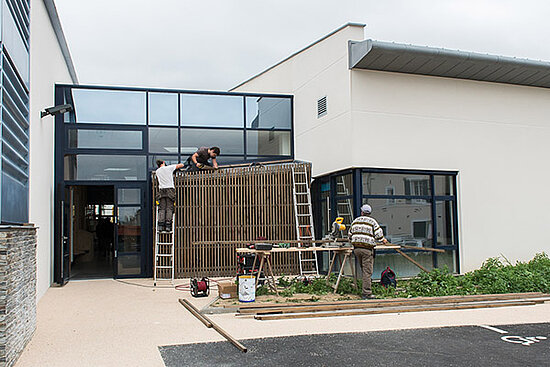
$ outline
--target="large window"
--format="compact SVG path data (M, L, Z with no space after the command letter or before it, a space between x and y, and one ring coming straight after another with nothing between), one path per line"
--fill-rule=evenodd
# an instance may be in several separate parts
M441 172L376 169L355 169L323 177L317 180L314 187L316 212L319 217L316 222L323 225L322 234L326 234L325 228L338 216L344 217L344 223L348 226L359 213L361 205L368 203L373 209L372 216L380 223L386 237L391 243L407 246L404 250L410 256L427 269L447 265L452 272L458 272L457 250L458 246L456 181L456 172ZM391 251L382 251L377 253L374 276L379 276L380 272L388 265L402 276L410 276L418 273L418 268L400 256ZM417 248L436 248L445 250L445 253L435 253L414 249ZM353 189L360 188L360 193ZM326 198L330 191L330 198Z
M58 103L68 103L74 105L74 111L63 115L65 131L63 155L124 155L133 154L146 157L145 172L127 177L148 177L148 171L155 169L157 158L171 163L183 162L201 147L220 147L221 153L217 160L220 165L262 161L285 160L293 157L292 111L292 98L288 96L254 95L231 93L188 92L180 91L67 86L58 86L55 94L63 99ZM99 179L103 176L110 180L112 176L94 172L93 179ZM75 161L66 167L74 167L79 158ZM88 179L93 176L85 174Z

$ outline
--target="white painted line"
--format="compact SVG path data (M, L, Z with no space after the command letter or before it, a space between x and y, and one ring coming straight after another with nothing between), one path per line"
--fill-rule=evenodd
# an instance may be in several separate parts
M495 327L490 326L486 325L477 325L480 327L493 331L497 332L501 334L507 334L508 332L497 328Z

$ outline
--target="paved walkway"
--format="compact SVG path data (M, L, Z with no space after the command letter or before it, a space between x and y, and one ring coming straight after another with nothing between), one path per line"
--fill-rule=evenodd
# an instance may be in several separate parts
M61 288L50 288L38 304L38 325L35 335L16 364L17 367L42 366L164 366L158 347L162 346L202 342L223 341L223 337L211 329L206 328L180 305L177 299L183 297L191 300L199 309L209 303L216 292L208 299L194 299L187 293L177 291L172 288L151 288L152 281L139 279L121 282L113 280L74 281ZM486 309L427 312L294 320L258 321L251 318L237 318L231 314L212 315L211 318L238 339L315 334L407 329L484 324L501 325L550 322L550 302L542 305Z

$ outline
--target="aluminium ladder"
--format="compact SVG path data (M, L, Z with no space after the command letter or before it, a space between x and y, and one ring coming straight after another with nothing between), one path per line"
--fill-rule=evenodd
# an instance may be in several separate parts
M350 227L353 220L353 211L351 203L351 199L348 198L343 201L337 200L337 216L344 217L344 223L348 229ZM336 196L350 196L349 190L346 186L344 176L336 177Z
M156 209L155 226L155 242L154 246L155 250L154 265L154 286L156 286L158 280L170 280L173 285L174 280L174 260L175 218L175 212L173 215L171 232L166 232L160 233L158 229L158 205ZM171 277L167 277L169 273Z
M315 240L314 231L312 211L310 187L310 181L306 166L292 165L293 191L293 196L295 213L297 240L307 242ZM317 255L317 251L307 252L298 251L300 271L300 275L305 276L319 276L318 268ZM298 241L298 247L302 247L304 243Z

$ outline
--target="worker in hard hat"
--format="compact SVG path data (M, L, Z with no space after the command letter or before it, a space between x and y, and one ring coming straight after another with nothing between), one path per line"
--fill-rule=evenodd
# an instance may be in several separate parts
M383 231L377 221L371 217L372 209L370 205L364 204L361 208L361 216L357 217L352 223L349 233L350 241L354 248L354 253L360 264L362 272L362 298L367 299L376 298L372 293L372 279L374 256L374 249L378 241L385 244L389 243L384 236Z

